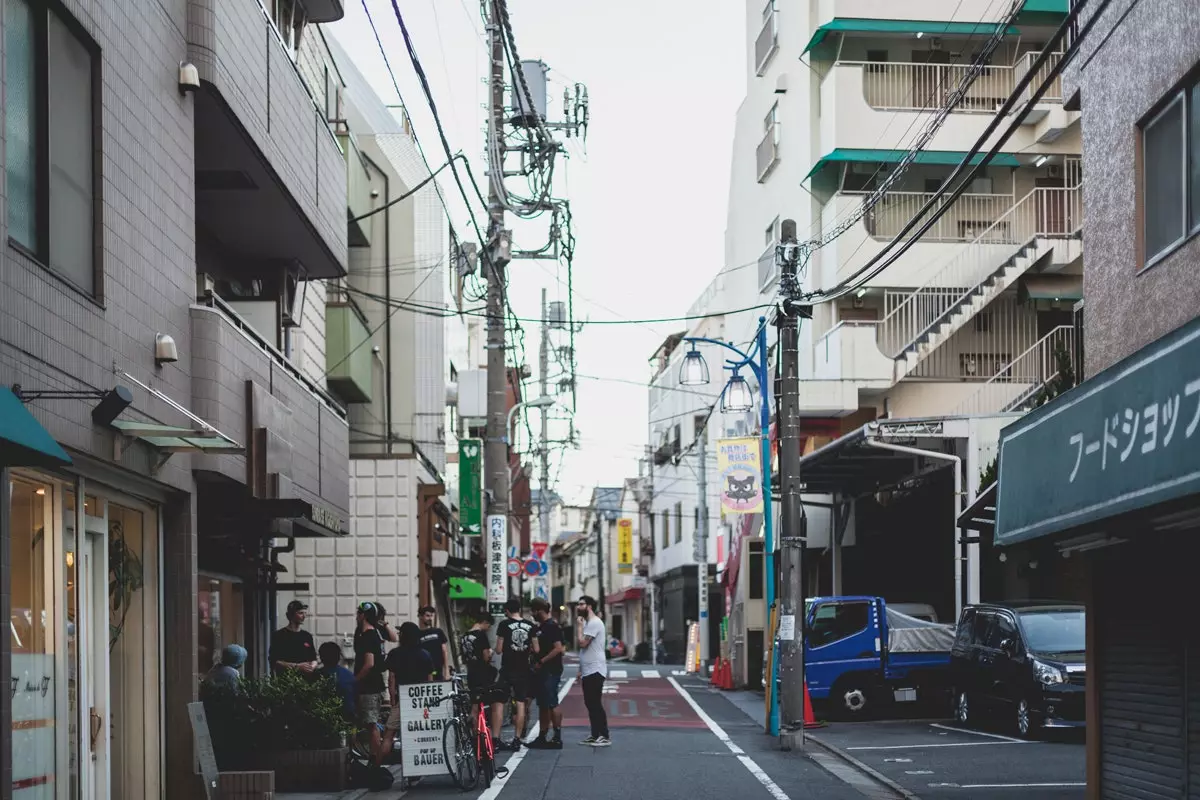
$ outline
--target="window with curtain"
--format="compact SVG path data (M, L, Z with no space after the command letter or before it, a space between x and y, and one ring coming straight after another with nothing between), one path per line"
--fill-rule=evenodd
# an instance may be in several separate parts
M1180 90L1171 98L1166 106L1142 126L1142 225L1146 265L1150 266L1188 237L1200 231L1200 82Z
M97 48L74 20L63 16L40 0L9 0L6 5L5 36L5 64L7 85L5 97L6 171L8 190L7 216L10 240L67 281L89 294L97 294L95 207L96 157Z

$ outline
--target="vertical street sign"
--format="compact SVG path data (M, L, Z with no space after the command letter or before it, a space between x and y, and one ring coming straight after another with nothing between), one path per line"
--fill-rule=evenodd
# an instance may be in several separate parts
M507 598L506 561L505 553L508 542L507 519L506 515L488 515L487 520L488 530L487 549L488 591L489 611L493 614L502 613L504 604Z
M632 519L624 518L618 520L618 573L624 575L632 574L634 557L633 548L633 542Z
M460 525L462 533L469 536L478 536L482 534L482 480L481 471L482 439L461 439L459 443L459 497Z

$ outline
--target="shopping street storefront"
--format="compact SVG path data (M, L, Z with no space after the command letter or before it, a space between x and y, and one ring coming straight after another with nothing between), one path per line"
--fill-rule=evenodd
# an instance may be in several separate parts
M1051 543L1059 557L1084 560L1088 572L1087 623L1088 798L1184 798L1200 793L1200 626L1197 622L1191 542L1200 528L1200 320L1196 320L1158 340L1006 428L1001 434L998 491L995 506L995 539L998 547L1015 549L1033 542Z

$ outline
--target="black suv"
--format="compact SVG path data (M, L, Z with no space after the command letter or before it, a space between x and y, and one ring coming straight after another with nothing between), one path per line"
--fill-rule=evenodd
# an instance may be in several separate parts
M1082 727L1085 723L1085 607L1065 602L1025 602L969 605L962 611L951 656L951 674L955 689L954 714L959 724L972 725L993 714L1010 721L1012 729L1023 738L1031 738L1044 728Z

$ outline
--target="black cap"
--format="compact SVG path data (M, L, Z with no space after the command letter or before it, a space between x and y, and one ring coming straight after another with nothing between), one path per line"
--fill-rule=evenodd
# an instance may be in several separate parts
M290 615L298 611L305 611L308 609L308 605L299 600L293 600L288 604L286 612L289 616Z

